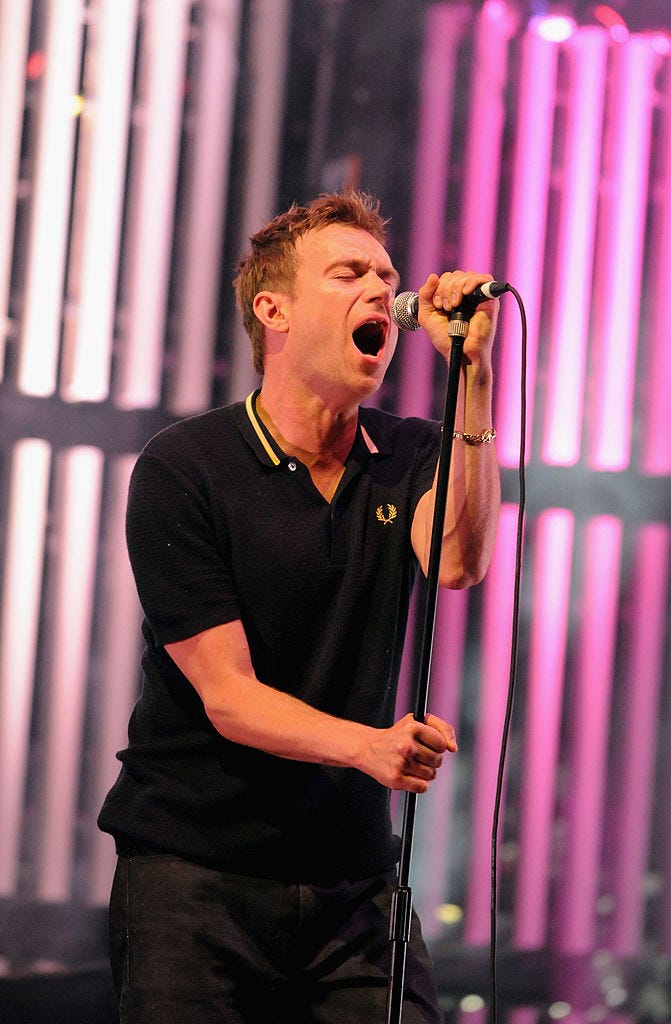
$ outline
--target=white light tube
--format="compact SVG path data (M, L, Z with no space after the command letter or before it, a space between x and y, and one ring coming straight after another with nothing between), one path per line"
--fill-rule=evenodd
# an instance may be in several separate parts
M164 347L175 207L190 6L189 0L147 0L142 38L140 106L133 115L136 123L135 158L132 163L131 200L129 214L128 250L126 258L128 300L124 318L126 326L120 350L118 378L114 386L115 404L124 409L157 407L161 397Z
M137 11L137 0L101 0L92 12L86 58L87 62L85 106L82 113L80 148L88 158L79 162L74 206L72 251L79 258L72 268L68 291L68 314L65 325L60 393L65 401L102 401L108 396L119 261L119 245L125 176Z
M554 465L574 465L580 458L582 435L583 396L587 354L593 261L599 191L599 179L608 47L608 35L602 28L581 28L565 46L569 75L566 98L567 125L563 148L565 160L561 175L561 195L554 280L550 290L553 300L542 456L544 462Z
M240 0L212 0L203 6L198 44L200 52L191 167L189 173L187 233L181 280L174 381L169 390L169 408L177 415L185 415L202 410L211 404L213 367L220 274L220 261L225 220L225 201L228 191L228 168L235 109L240 13Z
M30 0L0 0L0 120L0 234L0 381L4 374L4 358L6 337L10 328L9 317L9 294L12 264L17 186L24 108L24 88L31 6Z
M256 0L251 6L250 43L253 83L249 116L250 131L243 190L240 241L242 249L247 250L249 237L261 228L277 211L275 207L279 169L281 138L289 45L291 4L286 0ZM230 400L243 399L259 383L252 364L250 341L237 316L232 341L229 392Z
M37 641L42 583L51 453L50 446L43 440L27 438L18 442L13 452L9 483L9 500L0 627L0 823L0 896L14 895L18 879L23 816L23 801L27 774Z
M48 901L67 901L71 896L83 741L82 734L88 676L90 631L94 598L103 459L102 450L83 446L70 449L59 456L55 517L56 566L49 621L53 621L46 694L48 712L43 773L41 833L35 889L38 898Z
M79 86L83 10L81 0L55 0L49 5L45 72L42 85L28 248L28 260L25 293L25 312L20 342L17 381L19 391L29 395L48 396L55 391L60 345L65 267L71 199L71 181L75 128L73 100Z

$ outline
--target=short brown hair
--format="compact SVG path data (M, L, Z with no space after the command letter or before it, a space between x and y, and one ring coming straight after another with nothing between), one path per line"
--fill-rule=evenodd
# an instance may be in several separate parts
M386 223L379 211L380 201L368 193L349 188L341 192L321 194L304 206L293 203L287 211L280 214L250 238L251 247L238 263L237 275L233 282L244 328L251 339L254 371L263 374L264 358L263 327L254 312L253 304L256 294L265 289L281 290L292 296L297 271L296 240L308 232L318 230L335 223L363 229L384 245L386 241Z

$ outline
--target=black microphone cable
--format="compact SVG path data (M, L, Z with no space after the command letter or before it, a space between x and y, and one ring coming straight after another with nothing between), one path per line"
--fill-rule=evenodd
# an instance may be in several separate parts
M505 290L512 293L518 305L521 319L521 390L520 435L518 471L519 502L517 519L513 605L508 691L501 744L494 805L491 840L490 925L490 952L489 963L490 985L490 1007L488 1017L489 1024L497 1024L498 1016L497 973L498 893L498 837L505 777L505 769L514 700L519 632L522 557L526 495L525 459L527 411L526 401L527 357L527 320L523 301L515 288L508 284Z
M462 303L452 314L462 311L471 316L477 305L486 300L509 292L515 297L519 310L521 322L521 400L518 475L519 498L516 535L515 566L513 590L513 608L508 689L498 767L491 835L490 884L490 943L489 966L490 992L488 1024L497 1024L498 1016L497 969L498 909L498 838L505 777L506 760L514 701L519 632L522 557L526 496L525 458L526 454L527 407L526 398L527 374L527 318L523 302L518 291L507 282L494 281L485 283L463 298ZM410 291L398 293L393 303L391 313L392 319L400 329L411 332L420 328L418 317L418 293Z

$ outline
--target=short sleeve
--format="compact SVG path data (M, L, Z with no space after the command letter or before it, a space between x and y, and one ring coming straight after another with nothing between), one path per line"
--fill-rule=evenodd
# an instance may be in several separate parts
M204 479L195 466L179 466L146 450L138 458L131 477L126 514L126 533L129 555L139 597L147 622L158 645L185 639L214 626L240 617L238 600L226 561L226 544L221 529L215 530Z

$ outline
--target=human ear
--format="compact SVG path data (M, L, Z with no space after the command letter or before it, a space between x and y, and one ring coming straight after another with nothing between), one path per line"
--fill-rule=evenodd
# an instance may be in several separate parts
M280 293L261 291L254 297L253 307L255 315L264 326L276 332L284 333L288 331L289 325L284 303L286 297Z

